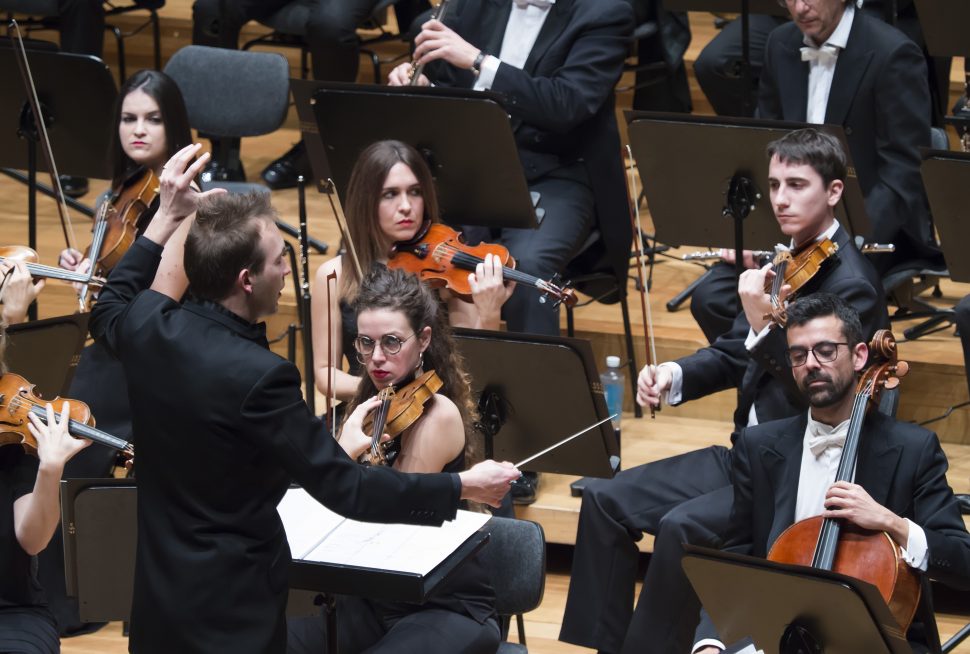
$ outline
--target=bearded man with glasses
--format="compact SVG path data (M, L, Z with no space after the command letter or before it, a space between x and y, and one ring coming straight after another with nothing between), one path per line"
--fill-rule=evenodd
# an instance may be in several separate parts
M587 486L583 496L570 586L560 639L606 652L687 652L694 623L682 616L697 614L697 600L680 566L683 541L718 545L731 509L731 450L717 445L626 470L609 480L595 480ZM640 373L637 401L643 405L678 404L733 387L739 392L731 442L745 426L801 414L807 406L786 363L785 330L770 323L771 299L765 288L774 273L767 267L745 271L737 285L743 309L737 316L730 331L693 355L655 366L646 366ZM840 296L860 314L866 338L889 323L879 276L834 217L834 208L840 200L846 174L845 156L837 139L812 128L791 133L768 145L770 201L780 228L796 251L827 238L838 246L837 254L800 291L801 295L824 291ZM645 532L655 535L653 554L635 612L631 607L639 553L635 543ZM789 290L783 285L780 296L783 301Z

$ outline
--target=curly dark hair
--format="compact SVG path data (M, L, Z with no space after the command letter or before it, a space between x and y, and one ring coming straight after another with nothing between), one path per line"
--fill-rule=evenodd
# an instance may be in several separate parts
M424 368L435 370L443 383L440 393L449 398L457 407L461 415L465 433L465 463L468 468L481 457L481 435L474 426L479 417L470 389L470 380L464 366L464 361L455 348L446 310L437 293L412 274L401 270L392 270L381 264L375 264L365 276L353 305L357 315L366 310L385 309L403 312L415 334L427 327L431 327L431 341L424 353ZM377 389L368 375L364 374L358 389L345 414L349 416L356 406L377 394Z

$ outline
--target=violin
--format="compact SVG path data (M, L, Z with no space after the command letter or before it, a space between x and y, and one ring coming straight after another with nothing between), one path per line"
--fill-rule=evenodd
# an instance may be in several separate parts
M392 441L381 441L384 434L389 434L393 440L412 425L422 416L427 403L442 386L443 382L433 369L425 372L396 392L392 385L380 390L378 397L382 403L364 419L362 428L365 432L370 431L372 435L370 449L364 456L365 461L373 465L392 465L397 452L389 452L389 446Z
M142 216L159 195L159 181L153 170L146 168L140 168L130 175L112 194L102 205L94 221L92 243L85 255L91 259L93 272L104 277L115 267L136 239L139 229Z
M24 262L31 276L38 279L45 278L57 279L62 281L83 283L95 286L103 286L107 281L101 277L90 277L86 274L69 271L60 268L40 264L37 252L26 246L16 245L12 246L0 246L0 263L7 262Z
M839 246L827 238L803 247L796 251L783 250L777 253L773 261L772 269L775 274L773 278L765 281L765 292L769 294L772 307L771 312L764 318L769 318L776 324L783 327L787 324L787 315L785 304L780 299L781 288L785 285L789 285L791 289L787 300L793 299L804 285L810 281L822 268L825 263L835 256Z
M576 305L577 297L573 289L522 272L515 269L515 261L506 248L500 245L483 243L476 246L470 246L464 243L461 234L445 225L426 221L413 239L396 243L392 249L387 267L408 271L435 288L445 287L467 302L473 301L467 273L475 271L477 264L483 262L486 254L493 254L498 256L503 266L503 278L537 289L542 295L539 301L544 302L548 296L555 299L555 307L564 302L569 307Z
M920 584L917 572L902 559L900 548L887 533L865 530L833 518L816 516L797 522L782 533L773 545L768 555L769 560L829 570L860 579L876 586L904 633L912 621L920 596ZM870 364L858 384L848 432L835 480L852 482L854 478L862 428L867 408L876 405L881 390L897 388L900 378L908 372L908 363L897 359L896 344L890 330L878 330L870 346Z
M48 401L41 398L34 393L34 386L21 376L10 372L0 376L0 446L14 444L22 446L26 453L37 456L37 440L30 432L28 414L33 414L38 417L46 424L47 420L46 405ZM64 401L69 402L69 416L68 431L72 436L85 438L120 451L123 456L130 460L134 458L134 447L131 443L95 428L95 421L88 406L81 401L56 397L49 403L59 408Z

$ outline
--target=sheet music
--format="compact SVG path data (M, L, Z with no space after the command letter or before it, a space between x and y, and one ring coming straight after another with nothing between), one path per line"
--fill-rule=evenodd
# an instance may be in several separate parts
M489 514L459 511L455 520L446 522L440 527L393 524L364 523L342 517L320 504L302 489L290 489L278 507L287 535L294 559L367 567L424 575L429 573L489 520Z

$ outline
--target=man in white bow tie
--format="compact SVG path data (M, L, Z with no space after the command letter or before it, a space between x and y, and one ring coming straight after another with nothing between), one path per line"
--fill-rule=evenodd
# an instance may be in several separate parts
M858 314L841 298L823 292L796 300L788 309L788 361L800 390L811 406L805 414L744 429L735 444L732 466L734 497L730 529L723 537L722 547L763 557L783 530L798 520L818 515L838 518L863 529L884 532L899 546L904 562L941 582L964 588L970 583L970 541L954 495L946 480L947 461L935 434L917 426L899 422L871 408L862 428L855 482L834 482L849 424L859 372L866 366L868 350L862 338ZM706 615L697 632L697 654L713 654L723 649Z
M918 46L897 29L855 8L853 0L783 0L793 21L777 28L769 35L759 89L758 116L766 118L841 125L845 132L872 226L869 240L896 244L896 253L873 256L873 263L882 273L898 263L918 259L943 262L933 244L932 225L919 172L919 146L929 146L931 109L926 62Z

